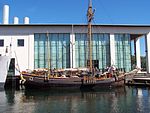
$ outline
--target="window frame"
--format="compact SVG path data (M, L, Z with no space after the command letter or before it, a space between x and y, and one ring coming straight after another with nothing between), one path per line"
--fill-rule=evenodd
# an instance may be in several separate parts
M24 47L25 45L25 43L24 39L17 39L17 46L20 47ZM20 41L21 41L21 42L20 43ZM22 41L23 41L23 42L22 43Z
M4 47L4 43L4 39L0 39L0 43L0 47ZM2 40L3 42L1 43ZM1 46L1 44L2 44L2 45Z

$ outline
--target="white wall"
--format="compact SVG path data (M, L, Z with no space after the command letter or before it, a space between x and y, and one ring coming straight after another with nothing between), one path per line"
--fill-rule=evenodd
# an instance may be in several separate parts
M46 32L53 33L72 33L72 25L32 25L28 24L30 25L0 25L0 34L8 35L19 34L25 34L42 33L48 33ZM147 34L150 30L150 26L148 27L137 27L135 26L136 27L131 26L133 27L128 26L130 27L125 26L127 27L118 27L114 25L115 26L104 26L98 25L100 26L96 25L98 26L92 26L92 32L95 33L121 33L138 34ZM87 26L85 25L74 25L73 28L73 33L87 33Z
M11 48L12 53L11 57L14 58L15 58L15 65L17 69L19 66L21 72L22 71L27 69L31 69L29 68L33 69L34 65L34 36L32 35L20 35L4 36L0 35L0 39L4 39L4 47L0 47L0 53L5 54L5 50L6 46L10 47L10 42L12 45L12 50ZM24 46L22 47L18 47L18 43L17 40L20 39L24 39ZM19 73L16 69L15 71L15 75L18 75Z

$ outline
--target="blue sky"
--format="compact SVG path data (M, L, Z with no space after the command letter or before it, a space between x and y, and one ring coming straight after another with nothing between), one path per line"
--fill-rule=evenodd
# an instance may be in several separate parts
M14 22L13 21L13 17L15 16L19 17L20 21L18 22L23 23L23 18L27 15L30 19L30 23L86 23L86 15L88 3L88 0L0 0L0 24L2 21L2 9L4 4L8 4L10 7L10 23ZM94 18L94 24L146 24L150 25L150 9L149 4L150 6L150 0L93 0L93 6L96 10ZM143 48L142 50L142 54L144 54Z
M4 4L8 4L10 7L10 22L12 22L14 16L18 16L20 19L21 24L23 21L23 17L27 16L31 17L30 18L31 23L86 23L86 14L88 2L88 0L0 0L0 8L2 13L2 9L2 8ZM95 23L98 24L150 24L150 16L149 14L150 10L149 6L150 4L150 0L93 0L93 6L96 10L95 15ZM0 18L2 18L2 14L1 12L0 14Z

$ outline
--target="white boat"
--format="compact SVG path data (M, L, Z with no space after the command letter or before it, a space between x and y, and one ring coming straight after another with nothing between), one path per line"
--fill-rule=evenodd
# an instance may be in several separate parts
M8 72L10 61L10 57L8 56L0 56L0 89L4 89L4 87L6 80Z

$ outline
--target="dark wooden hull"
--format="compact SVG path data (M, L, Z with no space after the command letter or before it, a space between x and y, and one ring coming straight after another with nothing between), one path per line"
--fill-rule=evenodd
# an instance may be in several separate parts
M99 82L97 81L94 87L96 89L101 88L105 88L105 87L109 88L114 87L121 87L125 85L124 79L116 81L114 80L109 79L111 80L107 80L106 82L106 80L102 82Z
M63 88L64 89L92 89L95 85L95 83L84 83L82 80L82 78L50 78L49 80L43 79L45 78L32 77L32 81L31 78L26 77L25 76L26 80L24 84L26 88L41 89L57 89L55 88L59 89Z
M45 79L43 78L45 77L32 77L24 76L24 77L26 80L24 84L26 88L31 89L31 88L38 89L57 89L55 88L59 89L63 88L64 89L97 89L105 87L118 87L126 85L124 83L124 79L117 80L117 81L113 78L101 80L97 80L93 81L91 80L87 81L83 81L83 78L50 78L49 80Z
M26 81L24 85L25 85L26 88L41 89L54 89L52 88L56 89L54 88L61 89L61 88L65 89L63 88L68 89L91 89L96 85L94 84L63 84L59 83L61 84L55 83L43 83L45 82L41 83L35 82L31 81L33 82L29 81Z

